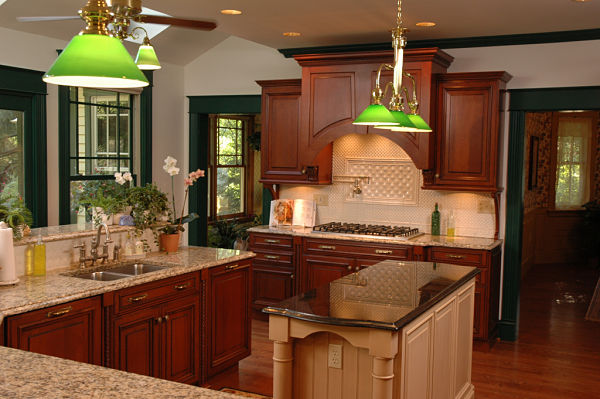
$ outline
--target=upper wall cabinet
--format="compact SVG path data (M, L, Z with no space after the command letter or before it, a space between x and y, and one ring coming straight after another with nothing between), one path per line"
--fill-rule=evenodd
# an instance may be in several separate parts
M315 184L331 183L331 145L327 146L317 158L306 160L302 155L304 150L301 142L300 127L301 79L293 80L282 80L256 81L262 88L262 121L263 131L261 137L261 182L268 184L288 183Z
M484 72L480 73L451 73L437 76L436 115L435 134L432 138L435 142L435 168L424 172L424 189L494 192L498 192L498 171L500 135L502 121L501 114L506 83L512 77L505 72Z
M353 125L354 120L371 102L371 92L374 87L378 68L382 63L393 64L393 51L366 52L308 55L298 55L294 57L302 67L302 93L300 127L300 146L307 150L301 153L306 163L312 161L322 149L329 145L337 138L350 133L375 133L386 137L400 145L413 160L416 166L421 169L431 169L433 157L430 148L429 135L401 133ZM432 78L434 74L443 73L453 60L451 56L436 48L408 50L404 51L404 70L412 75L416 81L416 90L420 105L420 114L428 123L430 120L430 100L432 96ZM381 78L382 88L391 80L392 74L384 71ZM413 88L411 81L406 79L402 82L412 95ZM391 92L384 99L384 104L388 105Z

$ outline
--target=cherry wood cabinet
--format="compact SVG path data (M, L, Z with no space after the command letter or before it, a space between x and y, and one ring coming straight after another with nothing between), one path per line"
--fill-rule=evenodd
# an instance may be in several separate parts
M480 73L453 73L437 75L437 82L435 135L435 168L424 172L424 189L495 192L499 191L498 170L502 117L501 112L503 108L506 83L512 77L505 72L484 72Z
M355 260L351 258L335 256L324 256L308 255L303 258L303 267L305 275L306 275L305 290L308 290L322 286L353 272L355 265Z
M500 274L501 264L501 248L497 247L490 251L443 247L431 247L428 249L427 260L433 262L449 263L468 266L475 266L479 268L481 273L476 276L475 292L474 321L474 338L481 341L492 341L497 335L497 325L499 317Z
M300 142L301 79L284 80L256 81L262 88L262 126L263 130L261 136L261 182L268 184L288 183L317 184L331 183L332 153L332 146L328 145L317 158L308 160L303 157L303 149Z
M251 351L251 292L252 265L250 259L238 262L214 267L203 271L203 278L207 284L207 340L206 344L207 352L207 377L212 376L232 366L236 365L238 361L249 355Z
M267 316L262 313L263 308L280 302L285 299L296 295L296 263L294 262L293 237L288 235L251 233L248 247L257 255L253 260L253 281L252 299L253 317L258 319L267 320Z
M10 347L57 357L98 365L102 365L102 313L101 298L96 296L18 315L7 317L5 321L7 334L6 339L6 345Z
M429 169L431 160L429 136L405 133L399 133L353 125L353 121L371 103L371 92L374 86L378 68L382 63L393 64L393 51L365 52L306 55L293 56L302 67L302 99L300 125L300 147L304 149L303 156L309 160L314 159L320 151L336 139L344 135L352 133L364 134L368 132L383 135L403 147L419 169ZM430 113L430 99L432 95L434 74L444 73L454 58L437 48L409 50L404 51L404 70L412 74L418 83L416 88L420 105L420 113L428 122ZM385 72L382 79L382 89L391 79L391 74ZM404 82L412 94L412 84ZM383 100L386 105L389 100L389 96Z
M130 305L116 308L116 314L112 321L112 349L113 367L125 371L186 383L196 383L200 381L200 319L199 278L198 272L128 288L115 293L116 304Z

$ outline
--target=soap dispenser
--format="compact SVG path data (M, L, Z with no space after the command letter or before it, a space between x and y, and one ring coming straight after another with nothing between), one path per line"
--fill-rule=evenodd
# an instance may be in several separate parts
M34 265L33 276L42 276L46 274L46 245L43 243L41 234L40 236L39 234L37 242L34 246L33 251Z

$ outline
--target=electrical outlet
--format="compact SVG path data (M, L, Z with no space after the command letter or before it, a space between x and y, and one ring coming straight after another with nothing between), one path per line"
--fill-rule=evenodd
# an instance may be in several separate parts
M494 213L494 209L493 200L489 199L479 199L477 205L477 212L483 214L492 214Z
M342 367L342 345L334 344L329 344L328 359L328 367L333 368L341 369Z
M317 206L328 206L328 196L325 194L314 194L313 196L313 200L314 200Z

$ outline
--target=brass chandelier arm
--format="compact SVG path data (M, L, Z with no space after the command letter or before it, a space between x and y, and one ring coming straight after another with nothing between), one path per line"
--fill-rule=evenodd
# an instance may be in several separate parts
M149 35L145 28L144 28L140 26L136 26L128 35L129 37L136 38L136 33L135 33L138 29L143 31L145 34L145 36L143 42L144 45L150 45Z
M384 96L384 93L381 88L380 83L381 73L383 69L389 70L393 70L395 66L388 64L382 64L378 67L376 78L375 87L372 91L371 103L381 105L381 100ZM385 89L387 90L387 84Z
M404 89L407 102L407 103L411 111L411 114L417 114L418 110L419 104L416 91L416 83L415 79L410 73L404 72L403 75L411 80L413 92L412 90L412 100L408 95L408 91L405 87Z

